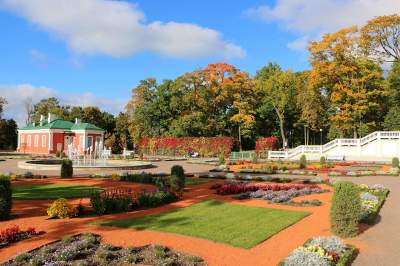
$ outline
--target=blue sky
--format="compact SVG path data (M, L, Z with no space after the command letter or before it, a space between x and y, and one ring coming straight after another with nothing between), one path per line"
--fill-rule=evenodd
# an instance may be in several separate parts
M300 70L308 68L306 45L307 41L320 37L322 33L355 24L361 24L374 16L399 12L400 6L397 0L277 0L264 1L249 0L245 1L211 0L193 1L167 0L110 1L98 0L0 0L0 95L7 98L6 116L22 121L24 115L21 111L22 100L28 96L35 102L42 97L57 96L64 104L79 105L95 104L113 113L120 111L131 95L131 90L142 78L155 77L159 80L172 78L214 62L228 62L251 74L270 61L279 63L285 68Z

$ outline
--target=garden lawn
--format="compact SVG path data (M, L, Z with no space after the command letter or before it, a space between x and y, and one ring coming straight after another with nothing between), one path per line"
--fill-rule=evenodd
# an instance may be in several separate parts
M186 235L224 243L234 246L248 249L264 241L289 226L309 215L310 213L257 207L253 207L211 200L195 204L188 207L182 208L169 212L140 217L106 221L95 222L95 224L128 228L134 228L140 230L151 230L168 232Z
M77 198L90 197L91 193L98 191L102 191L103 189L93 186L68 185L62 184L47 184L45 185L20 185L12 187L12 197L15 199L21 199L19 200L28 199L47 199L70 198Z
M205 178L186 178L185 181L185 185L198 185L206 183L210 181L211 180L209 180Z

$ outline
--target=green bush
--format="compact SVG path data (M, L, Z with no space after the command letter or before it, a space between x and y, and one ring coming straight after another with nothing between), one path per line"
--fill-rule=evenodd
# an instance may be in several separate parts
M106 213L125 212L133 209L134 203L133 199L130 195L118 194L106 194L102 195L100 192L96 192L91 195L90 201L94 212L99 215L106 214Z
M125 176L121 176L121 181L135 182L140 183L151 184L155 184L156 182L157 177L156 177L151 174L145 173L142 173L138 174L130 174Z
M253 164L254 162L254 164L258 162L257 154L258 153L254 152L252 153L251 154L251 158Z
M12 197L11 182L8 176L0 176L0 220L4 220L9 218L11 213L12 201Z
M395 168L399 168L399 158L398 157L394 157L393 159L392 157L392 167Z
M73 168L72 161L68 159L67 160L63 160L61 166L61 177L65 178L72 177L73 175Z
M175 165L171 168L170 183L170 188L171 192L181 195L183 191L185 184L185 175L183 167L179 165Z
M332 200L332 204L330 212L331 231L335 234L342 237L352 237L357 235L359 231L358 227L358 223L361 212L361 200L359 195L360 191L358 186L351 182L346 181L342 181L334 184L334 194Z
M164 192L158 191L160 192L146 193L142 193L139 198L139 206L145 208L151 208L161 206L161 205L173 202L177 200L177 196L175 194L168 192Z
M220 152L218 157L219 161L220 166L221 165L225 163L225 156L223 152Z
M304 155L305 154L301 155L300 159L299 168L302 169L306 168L307 164L306 156Z
M320 158L320 162L321 166L324 166L326 164L326 160L325 156L321 156Z

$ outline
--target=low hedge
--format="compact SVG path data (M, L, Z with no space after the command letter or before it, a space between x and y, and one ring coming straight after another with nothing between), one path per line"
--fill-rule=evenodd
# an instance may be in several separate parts
M145 208L152 208L156 207L176 201L178 198L175 194L168 192L162 192L160 191L158 192L142 193L139 197L138 202L139 206Z

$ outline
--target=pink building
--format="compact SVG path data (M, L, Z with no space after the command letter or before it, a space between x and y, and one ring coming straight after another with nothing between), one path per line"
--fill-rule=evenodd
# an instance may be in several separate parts
M47 119L42 115L39 124L34 123L26 126L18 130L18 146L17 150L20 152L34 154L54 154L58 151L67 153L68 145L72 144L74 149L78 149L82 151L86 150L91 147L93 150L97 142L98 143L103 146L104 130L90 123L81 123L79 119L75 119L75 123L57 118L54 114L49 113Z

